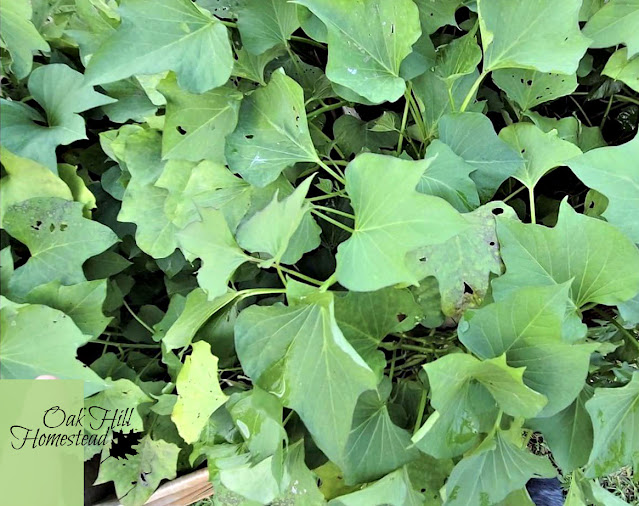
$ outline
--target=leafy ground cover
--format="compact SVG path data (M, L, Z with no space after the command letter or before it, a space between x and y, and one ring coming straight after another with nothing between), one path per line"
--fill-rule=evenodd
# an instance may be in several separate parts
M112 443L86 446L86 458L102 460L97 483L112 483L123 505L142 505L162 481L207 464L215 491L212 504L373 505L531 505L524 485L532 477L562 476L570 506L624 504L608 490L615 479L629 491L639 463L639 164L639 3L635 0L358 0L196 0L15 0L2 2L2 114L0 375L5 379L51 375L85 380L86 406L133 410L130 428L140 436L126 459L108 458ZM540 437L545 451L530 451Z

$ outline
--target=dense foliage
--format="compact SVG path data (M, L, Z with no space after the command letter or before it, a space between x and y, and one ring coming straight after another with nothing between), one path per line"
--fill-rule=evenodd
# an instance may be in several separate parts
M33 378L42 374L85 380L86 404L135 409L130 428L144 433L132 457L103 459L97 482L112 482L124 505L143 504L160 482L208 463L216 504L377 505L531 505L524 486L531 477L560 475L569 488L568 505L623 504L599 485L598 478L639 463L639 160L639 1L633 0L276 0L6 0L2 2L1 205L2 342L0 348L1 378ZM532 435L543 438L544 452L529 450ZM109 450L87 446L86 459Z

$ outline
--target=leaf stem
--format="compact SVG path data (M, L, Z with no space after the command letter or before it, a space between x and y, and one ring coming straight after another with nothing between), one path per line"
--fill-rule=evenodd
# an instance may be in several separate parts
M610 112L615 95L611 95L606 108L604 115L600 124L600 129L603 130L603 128L607 119L608 115Z
M410 109L410 96L412 89L412 82L409 81L404 95L405 97L405 103L400 129L396 152L396 156L399 156L401 153L403 144L404 136L404 132L406 127L409 109Z
M523 186L513 192L503 199L502 200L504 203L511 199L521 192L526 189L526 186Z
M535 205L534 188L530 187L528 187L529 201L530 205L531 223L534 224L536 223L536 212Z
M317 216L334 225L352 234L354 233L354 229L351 228L338 221L333 219L314 209L311 209L311 212Z
M309 38L298 36L291 36L290 39L291 41L303 43L307 44L312 45L319 48L326 49L325 45Z
M151 348L156 349L162 346L159 344L150 344L128 343L124 343L108 341L103 339L95 338L88 341L88 343L96 343L113 346L119 347L130 348L138 348L143 349L147 348L149 349Z
M337 282L337 274L335 271L329 278L322 283L319 289L320 292L326 292L331 286Z
M588 126L591 127L593 126L588 116L585 112L581 105L574 97L570 95L569 97L573 102L579 110L583 116Z
M335 209L332 208L319 205L314 205L314 208L329 212L354 220L355 216L352 214Z
M244 299L252 296L263 295L279 294L286 293L286 289L273 288L259 289L255 288L253 289L248 289L237 292L237 296L238 300ZM288 270L282 267L283 272Z
M126 300L123 299L123 303L125 307L137 322L141 324L142 326L152 334L156 333L155 332L153 328L152 328L148 325L140 318L136 315L126 301Z
M237 23L233 22L225 21L218 18L216 18L216 20L227 27L232 28L237 28Z
M460 107L459 112L464 112L470 103L477 91L481 83L490 71L483 70L476 80L473 84L467 95L462 103Z
M639 341L626 329L614 318L609 317L606 313L595 307L593 310L596 313L601 317L608 321L630 341L633 346L639 350Z
M335 197L339 197L348 198L344 193L343 191L335 191L337 192L332 192L324 195L313 197L307 198L308 201L312 202L329 199Z
M614 95L614 98L621 101L631 103L637 105L639 105L639 100L629 97L627 97L623 95Z
M418 431L421 425L425 408L426 402L427 392L425 388L423 388L418 407L416 420L413 432L414 435Z
M321 114L332 110L339 109L350 102L343 100L333 104L327 105L314 110L307 114L307 119L312 119Z
M335 179L341 183L346 185L346 183L345 179L338 174L336 172L318 158L316 161L319 165Z

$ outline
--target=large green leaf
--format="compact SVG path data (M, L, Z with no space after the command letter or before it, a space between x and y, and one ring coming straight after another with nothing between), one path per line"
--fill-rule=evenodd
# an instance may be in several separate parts
M443 116L456 111L470 92L473 99L477 93L471 93L472 86L479 74L477 70L454 81L449 91L443 80L434 72L427 71L413 80L413 92L417 99L426 130L425 134L426 138L431 139L437 136L439 121ZM473 110L471 105L467 110Z
M522 110L527 110L538 105L572 93L578 86L576 75L569 75L543 72L527 69L501 69L492 72L492 78L496 85L507 93L509 98L518 104Z
M191 344L191 341L197 332L213 315L233 301L237 297L237 292L230 291L214 299L210 300L205 290L196 288L187 295L184 308L162 338L162 342L165 347L170 350L178 348L183 348Z
M13 204L36 197L56 197L67 200L73 199L70 189L66 184L49 169L30 159L16 156L2 146L2 164L7 174L0 181L0 227L5 211Z
M553 285L571 282L570 292L574 305L578 308L590 302L614 305L632 298L639 290L639 249L613 226L597 219L577 214L565 200L560 207L557 225L552 228L505 219L498 219L497 231L503 260L506 266L506 274L494 281L493 286L496 298L506 298L512 290L522 286L541 285Z
M392 421L387 404L391 388L391 381L383 381L377 391L367 391L360 396L353 415L353 424L348 438L342 467L347 484L370 481L384 475L417 458L418 450L412 446L410 433L406 430L399 427Z
M255 91L242 101L238 125L234 132L227 137L226 150L226 158L230 168L252 184L261 187L273 182L285 168L302 161L315 162L319 160L311 139L306 118L302 88L293 80L285 75L282 69L274 72L268 85Z
M42 304L62 311L71 318L82 332L95 338L99 337L112 319L103 315L102 307L107 295L107 283L105 279L83 282L65 287L57 280L38 286L28 293L25 298L27 302L34 304Z
M286 43L290 36L300 25L298 18L296 5L285 0L245 0L239 4L237 12L238 20L237 24L241 35L243 47L252 54L259 55L279 44Z
M528 417L536 415L546 404L547 399L524 384L523 379L523 368L516 369L507 365L505 354L492 359L481 361L470 355L455 353L441 358L424 366L428 376L431 389L431 404L436 410L413 437L416 446L425 452L439 458L456 456L473 446L479 434L488 428L496 415L498 406L507 413L516 416Z
M586 403L592 396L594 391L591 386L585 385L583 389L573 403L563 410L548 418L538 418L527 421L526 425L541 433L552 452L553 457L563 472L569 472L586 464L592 448L593 434L592 422L586 408Z
M0 129L1 144L16 155L34 160L56 173L56 161L55 150L57 146L69 144L74 141L86 138L85 125L84 120L78 113L106 104L115 100L94 91L93 87L87 84L80 73L63 64L51 64L39 67L30 74L28 85L29 91L33 98L46 112L46 119L36 110L20 102L0 100L0 106L3 119Z
M499 213L516 220L516 213L508 206L496 201L487 204L470 213L462 215L468 224L467 228L443 243L419 248L409 253L408 261L420 279L432 276L437 278L441 295L441 308L443 313L457 321L468 307L476 307L481 304L488 291L491 274L501 275L503 269L496 232L495 214Z
M628 48L621 48L610 57L601 74L611 77L616 80L621 81L635 91L639 93L639 57L636 55L628 59Z
M442 117L439 122L439 137L441 141L449 146L453 152L476 169L470 176L475 181L481 201L485 202L491 198L502 182L512 175L524 165L524 161L519 152L514 149L499 138L495 132L490 120L483 114L466 112L459 114L451 114Z
M171 415L171 419L175 424L181 437L190 444L198 440L201 432L211 414L219 407L225 403L228 398L221 390L218 378L218 358L210 353L210 345L204 341L198 341L192 345L192 354L186 357L184 364L177 377L176 387L179 394Z
M417 190L423 193L440 197L447 201L460 212L467 212L479 206L479 198L475 183L468 175L476 170L476 168L454 153L450 147L436 138L429 145L426 151L426 158L432 161L425 170L417 186Z
M636 28L639 22L639 0L612 0L607 3L590 18L583 31L584 35L592 39L591 47L600 48L625 44L628 49L628 56L632 57L639 52L639 35Z
M409 283L416 284L419 280L406 261L406 253L423 246L443 242L462 230L467 226L462 217L443 199L418 193L415 188L429 162L404 160L388 156L363 153L355 158L346 169L346 188L351 198L351 204L355 212L355 223L353 235L339 246L337 256L337 275L340 283L351 290L362 291L372 291L397 283Z
M455 11L464 3L460 0L441 0L437 1L427 0L415 0L418 7L422 29L426 34L430 34L434 32L439 28L446 25L451 25L456 26L455 15Z
M162 154L164 159L181 159L193 161L208 160L225 164L224 149L226 136L235 129L241 94L230 86L223 86L200 94L190 93L179 87L175 75L171 73L160 84L158 89L166 99L166 115L162 140Z
M639 213L639 175L636 170L634 161L639 157L639 134L632 140L619 146L604 147L590 151L566 163L580 179L588 186L604 194L608 199L608 205L602 216L622 231L635 243L639 243L639 224L636 217Z
M543 176L552 169L565 164L566 161L581 154L581 150L572 143L559 138L558 133L554 131L546 133L531 123L517 123L500 130L499 137L522 154L525 164L512 175L532 191Z
M495 358L505 353L508 365L517 368L525 367L523 378L525 384L548 398L548 402L539 416L550 416L567 407L581 391L587 375L590 355L597 347L592 344L571 344L562 338L562 327L568 305L569 283L559 285L521 288L510 293L507 299L488 305L480 309L467 311L459 325L458 331L461 342L473 353L483 359Z
M199 257L203 262L197 276L199 285L208 293L209 299L213 299L226 293L228 282L236 268L250 259L238 246L229 228L222 212L214 209L205 209L201 211L202 221L191 223L177 234L180 247L186 258L192 260Z
M448 89L452 89L453 83L463 76L468 75L474 72L482 57L482 52L476 41L477 24L469 32L461 37L452 40L449 44L442 46L437 49L435 66L432 70L445 82Z
M558 3L553 0L538 0L534 2L514 2L507 0L478 0L478 8L484 54L484 72L505 68L524 68L537 70L541 72L552 72L566 74L574 74L582 57L589 45L589 40L581 34L578 21L582 0L566 0Z
M635 372L630 382L622 388L604 388L596 389L593 397L586 404L586 408L591 417L594 430L593 446L586 470L587 476L596 477L608 474L624 466L632 466L636 468L639 463L639 435L636 430L639 425L639 373Z
M307 7L327 26L329 51L326 75L332 81L349 88L370 101L376 103L387 101L394 102L402 96L405 90L405 82L399 75L401 62L411 52L411 48L421 34L418 9L411 0L397 0L390 2L379 0L364 0L355 3L344 0L297 0L297 2Z
M233 57L226 27L215 18L188 0L122 0L118 11L122 21L116 32L106 39L91 59L85 73L87 84L99 84L112 82L139 74L153 74L169 70L176 71L179 86L192 93L201 93L224 84L230 76L233 63ZM211 63L202 64L204 60Z
M288 438L282 424L282 406L277 397L263 390L256 386L250 391L232 394L226 406L236 426L247 443L248 448L255 463L260 461L276 453L280 446L282 441Z
M34 51L49 51L50 47L31 22L32 14L31 2L27 0L11 0L0 4L0 16L2 20L2 31L1 38L4 46L8 49L12 59L11 70L18 79L26 77L31 71Z
M453 470L446 484L447 505L481 506L498 503L510 493L523 488L528 480L533 477L553 477L556 473L550 461L545 458L534 455L521 445L516 431L507 432L497 431L496 435L487 438L477 450L460 461Z
M69 285L86 281L81 265L89 258L102 252L118 241L117 237L108 227L82 217L82 204L51 197L47 198L38 197L10 206L4 217L4 227L11 236L23 243L29 248L31 255L28 261L14 272L9 285L9 291L19 297L24 296L35 287L53 280L58 280L61 284Z
M84 380L84 395L90 395L107 387L104 381L94 372L76 359L77 349L87 343L89 337L80 331L69 316L58 310L40 304L16 304L0 296L1 309L0 314L0 329L2 346L0 346L0 378L5 379L34 379L40 375L52 375L58 378Z
M148 434L138 444L133 446L135 454L124 459L108 458L102 461L95 485L113 481L117 495L123 506L134 506L145 503L159 485L162 480L175 478L179 447L161 440L153 440Z
M375 375L344 337L335 320L332 294L326 293L306 296L304 304L287 306L277 305L266 307L252 306L241 312L236 324L235 338L237 354L247 375L260 387L278 396L284 405L296 411L310 432L320 449L332 460L339 465L343 465L343 453L351 428L353 416L358 398L364 391L376 389Z
M405 467L393 472L376 482L360 490L332 499L328 504L331 506L368 506L374 504L380 504L392 506L416 506L422 504L423 496L413 488L409 475Z
M342 296L335 296L335 318L346 339L375 372L381 374L386 363L383 353L376 350L385 336L393 332L401 332L410 330L418 323L421 317L421 311L412 294L406 289L388 288L372 292L349 292Z
M271 202L265 207L239 226L236 235L238 243L243 249L256 253L265 253L270 256L262 261L260 265L266 268L278 263L294 264L299 261L303 254L318 247L320 243L320 234L321 230L314 220L310 215L311 204L304 200L314 177L310 176L299 185L293 193L280 201L276 192Z

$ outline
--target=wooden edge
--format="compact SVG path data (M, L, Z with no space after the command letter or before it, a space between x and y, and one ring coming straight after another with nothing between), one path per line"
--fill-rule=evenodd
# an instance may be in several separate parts
M147 506L188 506L198 501L209 497L213 495L213 487L209 480L209 473L207 467L193 472L161 485L152 495L145 504ZM122 506L120 502L116 499L110 499L94 504L94 506Z

